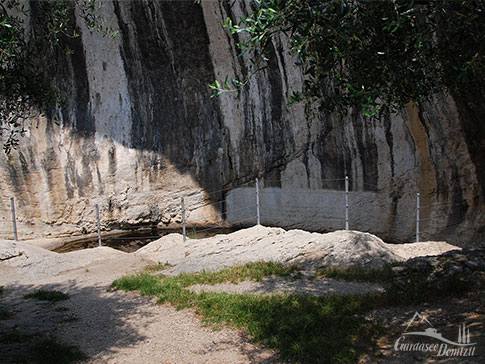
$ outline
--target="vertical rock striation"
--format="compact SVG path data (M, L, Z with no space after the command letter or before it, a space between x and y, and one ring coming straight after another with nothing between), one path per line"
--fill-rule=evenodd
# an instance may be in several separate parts
M65 103L49 117L29 121L31 127L18 150L0 157L0 234L7 237L10 229L8 205L10 195L16 197L21 237L78 233L94 229L94 203L100 204L103 225L158 223L164 226L177 226L180 198L186 196L188 207L226 200L189 212L189 224L215 225L223 218L236 222L254 216L254 186L247 183L259 177L264 188L261 194L263 223L319 230L344 228L344 176L350 179L350 228L374 232L387 239L398 241L414 239L416 192L421 194L423 239L446 239L462 245L478 245L484 238L484 186L481 150L484 138L483 130L471 131L476 115L467 111L466 102L447 95L436 95L433 102L420 105L411 104L398 113L376 120L364 118L356 109L344 118L323 115L307 123L302 105L286 108L287 96L302 83L301 73L293 67L294 58L286 52L286 39L274 39L269 67L258 74L248 88L236 94L226 94L211 100L208 83L238 74L250 59L238 57L234 44L239 40L226 32L220 25L226 17L239 18L247 11L247 2L237 2L230 8L229 2L205 1L200 4L189 1L105 1L103 11L108 22L119 29L119 36L112 38L89 32L81 21L74 22L82 37L65 43L75 54L58 52L56 80L68 96ZM55 115L59 116L60 124L50 120Z

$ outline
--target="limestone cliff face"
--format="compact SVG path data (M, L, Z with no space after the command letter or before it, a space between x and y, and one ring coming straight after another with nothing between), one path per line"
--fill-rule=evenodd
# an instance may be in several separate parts
M188 220L190 224L212 225L224 219L235 222L254 216L255 186L249 183L259 176L261 188L262 222L269 225L294 226L317 230L340 229L344 227L344 177L348 174L350 182L350 228L369 231L397 241L414 239L416 192L421 194L422 239L446 239L459 244L478 244L485 234L484 213L483 134L468 130L470 114L450 96L437 95L432 103L407 108L380 120L365 119L356 111L343 118L323 115L307 123L302 106L286 107L287 96L303 82L282 39L274 40L270 65L242 92L211 99L207 83L238 73L249 60L236 54L235 39L219 25L229 16L236 19L247 11L245 2L238 2L231 8L228 2L204 1L199 5L191 1L105 1L104 11L107 21L120 30L115 39L90 32L77 20L81 38L65 42L75 53L71 55L59 52L56 79L69 96L64 105L49 116L59 115L60 124L41 117L31 121L31 126L19 149L8 156L0 155L0 233L7 237L10 230L9 197L14 196L17 202L20 238L77 233L94 228L94 204L99 203L103 225L158 223L162 226L176 226L180 220L180 198L185 196L188 207L224 200L189 212Z

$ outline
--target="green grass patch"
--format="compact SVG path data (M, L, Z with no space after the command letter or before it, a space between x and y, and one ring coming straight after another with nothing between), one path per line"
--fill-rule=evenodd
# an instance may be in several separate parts
M427 275L411 276L412 282L406 291L400 290L391 284L391 266L375 269L347 268L322 271L321 276L347 280L389 283L385 292L380 294L314 297L308 296L282 295L261 296L248 294L242 295L224 293L204 292L198 294L188 290L187 287L194 284L212 284L250 279L259 280L268 275L284 275L296 278L300 272L297 266L286 266L276 263L263 263L262 262L227 268L217 272L207 272L184 274L174 277L149 275L147 272L123 277L113 282L111 289L119 289L127 291L137 291L144 295L158 297L160 303L165 302L173 304L179 308L194 307L206 323L218 327L225 325L243 329L255 340L280 351L283 360L290 360L296 363L357 363L365 354L374 353L378 338L392 333L387 332L378 324L365 318L368 311L385 307L428 302L445 295L463 293L463 281L445 281L435 289L430 289L426 281Z
M384 334L384 329L375 323L365 319L364 313L374 298L366 295L346 297L336 296L321 297L278 295L267 296L241 295L208 292L199 294L196 303L198 313L203 315L205 321L216 326L227 324L231 326L244 329L255 340L278 350L284 360L289 359L297 363L355 363L365 354L374 351L376 340Z
M114 282L113 288L128 290L136 290L145 295L157 296L160 302L170 302L179 308L196 307L198 313L204 316L204 322L220 327L225 324L246 330L248 334L256 340L279 350L284 359L291 359L297 363L345 363L358 361L360 357L374 348L374 343L383 333L382 328L374 323L365 319L363 313L371 307L374 296L363 296L341 297L336 296L320 297L278 295L268 296L245 295L205 292L197 294L182 287L174 277L156 277L144 273L136 275L124 277Z
M48 337L37 343L33 348L34 362L41 364L66 364L87 359L87 355L83 354L77 346L67 344L59 341L53 337Z
M59 291L54 291L38 290L33 293L28 294L23 297L26 299L34 299L44 301L48 301L53 303L69 299L68 295L64 293Z
M0 295L2 295L4 290L4 286L0 286Z
M256 281L260 281L263 277L272 275L285 276L291 276L299 273L302 269L297 265L286 265L276 262L256 262L227 268L217 271L204 271L197 273L182 273L175 277L165 277L164 280L169 286L177 285L183 287L187 287L196 284L209 284L213 285L218 283L231 282L236 283L247 279ZM138 278L145 279L143 285L147 293L141 292L142 294L151 295L151 286L157 283L147 278ZM144 274L139 274L140 277L144 277ZM140 281L135 284L139 285ZM125 284L131 284L127 282Z
M342 363L355 362L366 353L373 349L377 338L383 335L383 329L374 323L365 319L364 314L372 305L375 296L364 295L343 297L336 296L320 297L278 295L264 296L205 292L197 294L185 288L193 284L213 284L236 280L252 279L259 280L268 275L291 275L300 270L297 266L287 266L277 263L254 263L241 266L227 268L217 272L206 272L191 274L182 274L176 277L156 276L144 273L123 277L112 283L111 289L121 289L127 291L137 291L144 295L159 297L159 302L167 302L175 305L179 308L195 307L198 313L202 315L206 323L218 327L226 325L245 329L248 334L256 340L279 350L284 359L290 359L297 363Z
M340 267L317 269L315 272L315 276L320 278L324 277L338 280L364 282L383 283L390 283L392 279L392 267L396 265L387 264L381 267L372 268L361 266Z
M215 284L227 282L231 282L236 283L245 280L261 281L263 277L272 275L283 276L289 276L300 271L302 269L297 265L286 265L276 262L255 262L226 268L218 271L205 271L194 274L183 273L175 277L180 283L184 287L196 284Z

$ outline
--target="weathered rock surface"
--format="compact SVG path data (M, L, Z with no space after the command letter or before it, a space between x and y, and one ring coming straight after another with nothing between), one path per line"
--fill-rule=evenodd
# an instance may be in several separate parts
M2 240L0 244L0 261L8 260L9 259L20 256L22 252L15 242L5 241Z
M171 234L151 243L135 252L135 255L157 262L170 264L174 266L162 272L171 276L183 272L195 272L203 270L217 270L224 267L258 261L275 261L301 264L310 269L319 267L360 265L370 267L376 267L388 263L406 260L413 257L451 250L458 247L445 243L435 242L421 243L422 250L407 249L405 254L399 255L393 249L400 246L393 244L386 244L379 238L371 234L354 231L338 231L326 234L312 233L300 230L285 231L284 229L258 226L225 235L217 235L211 238L199 239L188 239L184 244L181 234Z
M247 11L248 1L229 2L205 1L199 4L189 1L124 1L104 2L105 19L119 31L119 37L112 38L89 32L79 18L73 19L79 28L80 38L68 40L64 46L75 51L74 55L61 50L57 56L57 82L69 97L64 105L50 115L59 117L60 125L42 117L32 121L19 149L8 156L0 153L0 237L11 237L9 197L16 197L20 238L96 231L94 204L100 204L102 226L151 223L171 227L180 225L180 198L186 196L189 224L210 225L226 218L232 222L255 223L254 188L244 184L259 176L261 184L262 223L320 231L342 229L344 225L344 175L350 176L350 223L352 229L371 232L390 240L414 241L416 192L421 192L421 230L423 240L448 240L464 246L483 239L485 233L483 144L482 115L469 108L465 100L437 94L430 104L414 105L379 120L362 118L356 109L343 118L320 114L308 124L301 104L287 109L288 95L303 83L300 72L291 68L294 60L286 51L285 39L275 38L270 50L272 56L267 68L242 92L211 99L208 83L239 73L248 63L247 57L237 57L235 43L240 40L228 34L220 25L228 17L238 18ZM191 208L220 200L226 201L195 209Z
M140 264L161 263L169 263L173 267L163 270L164 274L175 275L182 272L196 272L204 270L216 270L229 266L259 261L275 261L301 264L308 270L321 267L337 266L342 267L356 265L375 267L388 263L406 260L413 257L427 255L459 248L442 242L421 243L422 249L416 250L409 249L406 254L400 255L393 250L400 245L384 243L380 238L370 234L353 231L340 231L324 234L295 230L286 231L280 228L257 226L228 234L222 234L203 239L189 239L184 243L181 234L170 234L150 243L134 253L127 253L107 247L99 247L63 253L58 253L25 243L0 240L1 255L9 258L0 262L0 286L4 281L27 280L39 280L55 276L61 273L98 264L108 266L123 261Z
M460 250L451 250L440 255L435 256L419 257L408 260L404 266L393 267L393 284L400 289L407 290L411 284L416 284L418 279L423 284L430 289L438 288L442 288L452 280L456 282L462 281L475 287L485 284L485 247L480 248L467 248Z
M26 279L37 280L41 279L74 269L84 267L96 262L108 262L127 255L128 254L108 247L100 247L61 254L50 251L45 249L20 242L14 243L0 239L0 249L2 249L2 255L10 256L10 259L2 261L3 268L13 270L12 274L16 274L19 278ZM5 277L0 277L0 286Z

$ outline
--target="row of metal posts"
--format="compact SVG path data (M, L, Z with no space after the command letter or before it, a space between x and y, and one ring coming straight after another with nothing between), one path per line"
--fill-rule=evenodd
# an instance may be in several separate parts
M345 230L350 230L349 215L349 178L347 175L345 178ZM419 242L420 236L420 195L418 192L416 195L416 242ZM257 225L260 225L260 199L259 180L257 177L255 182L256 196L256 213ZM182 197L181 202L182 221L183 235L183 241L186 242L186 226L185 213L184 200Z
M347 175L345 178L345 230L349 230L349 179ZM420 238L420 195L418 192L416 195L416 242L419 242ZM10 200L11 204L12 222L13 224L14 240L18 241L15 207L14 199L12 196ZM260 203L259 184L259 180L256 178L256 205L257 225L260 225ZM186 228L185 209L184 200L182 197L181 202L182 225L183 235L183 241L186 242ZM100 221L99 207L97 203L95 206L97 225L98 242L99 246L102 246Z
M18 236L16 219L15 202L13 197L10 198L11 209L12 221L14 237L14 241L18 241ZM101 235L100 225L99 208L98 204L96 204L95 207L97 223L97 227L98 239L99 246L102 246Z

